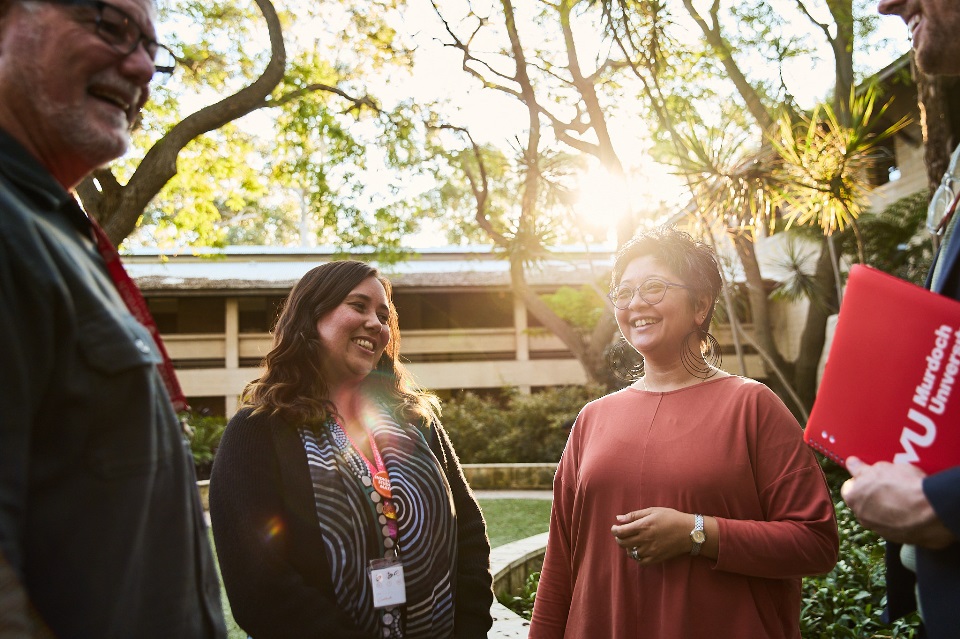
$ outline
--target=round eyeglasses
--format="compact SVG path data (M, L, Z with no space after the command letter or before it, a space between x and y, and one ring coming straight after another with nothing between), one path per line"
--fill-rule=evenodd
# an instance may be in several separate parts
M639 295L642 300L649 305L660 304L669 288L693 289L693 287L669 282L658 278L648 278L638 286L634 287L623 285L618 286L610 292L609 298L615 307L622 310L628 309L633 300L635 295Z
M164 83L173 72L176 65L176 58L168 48L144 34L141 28L134 18L122 10L106 2L99 0L39 0L41 1L64 6L82 7L92 9L96 35L120 55L127 56L134 52L141 43L154 64L154 79Z
M958 190L960 183L960 176L957 175L958 163L960 163L960 145L951 156L950 162L941 182L930 201L928 208L926 227L931 233L938 236L942 235L945 229L954 213L960 194Z

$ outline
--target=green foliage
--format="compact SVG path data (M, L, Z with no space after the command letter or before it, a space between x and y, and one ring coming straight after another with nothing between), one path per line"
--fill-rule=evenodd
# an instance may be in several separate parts
M228 243L231 224L254 217L263 217L260 201L268 194L268 185L249 159L262 151L254 137L245 133L234 124L229 124L216 131L192 140L178 156L178 172L162 189L158 198L149 205L140 220L142 230L133 240L142 238L155 246L186 244L197 246L221 247ZM229 144L234 151L211 162ZM269 213L275 212L274 207L262 207Z
M830 105L823 104L816 107L810 117L800 115L798 119L785 115L780 120L778 133L767 138L778 153L781 189L778 194L785 206L790 223L819 226L827 235L840 231L860 217L869 187L864 176L874 161L878 144L892 137L910 123L907 115L888 127L877 131L876 122L881 121L891 102L876 106L879 90L872 86L859 93L851 92L848 115L850 122L846 125Z
M498 596L498 601L505 606L518 614L525 619L531 619L536 596L536 591L539 584L540 572L537 571L530 574L527 578L520 592L516 595L509 595L505 594Z
M819 251L825 249L819 241L815 243L808 240L811 233L803 233L801 228L795 228L788 231L787 239L783 246L783 254L777 265L785 275L770 294L771 299L795 302L805 299L820 305L825 304L830 297L816 277L815 266Z
M554 313L583 333L588 333L593 330L597 323L606 311L605 303L598 295L595 289L587 285L577 288L563 286L554 293L541 296Z
M586 386L550 389L526 396L514 391L507 391L504 399L498 400L485 398L469 393L444 403L443 421L462 463L553 462L558 461L567 439L571 425L584 404L602 395L604 391L600 387Z
M697 207L697 216L722 228L743 231L751 235L758 229L774 230L776 219L776 193L782 188L781 175L776 169L777 159L769 149L758 150L751 144L749 135L726 126L708 126L692 118L674 133L675 157L670 161L687 181Z
M148 205L132 244L178 248L235 244L333 244L345 250L367 246L394 259L402 238L417 228L417 221L391 203L371 203L383 199L362 172L376 172L369 159L381 159L403 180L416 174L423 127L414 125L423 107L404 100L385 107L366 87L388 85L382 76L404 74L413 60L409 42L391 26L401 17L402 0L371 0L363 3L337 2L277 4L286 52L284 78L245 121L234 119L189 141L176 158L177 173ZM247 89L263 71L271 55L262 12L252 3L239 7L234 3L179 0L162 8L162 38L179 59L177 75L153 94L135 134L133 152L110 168L120 180L130 179L146 154L197 107L208 113L237 113L222 102Z
M804 639L829 639L871 637L913 637L917 622L915 615L890 625L882 623L881 616L885 601L884 543L873 533L863 529L843 502L838 501L836 507L840 536L840 559L834 569L826 575L806 578L803 584L803 599L801 611L801 634Z
M865 259L867 264L918 285L923 283L932 261L933 251L925 226L928 192L924 189L918 192L898 200L876 215L864 215L859 222L863 239Z
M195 413L188 413L183 417L194 461L198 468L208 467L212 462L226 425L226 417L208 416Z

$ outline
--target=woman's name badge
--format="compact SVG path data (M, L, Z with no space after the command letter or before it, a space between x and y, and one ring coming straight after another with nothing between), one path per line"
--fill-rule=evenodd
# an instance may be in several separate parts
M372 559L368 565L368 572L371 580L374 608L380 608L392 607L406 603L405 583L402 562L396 558Z

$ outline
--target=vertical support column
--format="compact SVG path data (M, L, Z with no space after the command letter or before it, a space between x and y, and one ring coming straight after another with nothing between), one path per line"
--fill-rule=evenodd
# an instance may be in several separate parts
M516 352L516 361L530 361L530 347L527 318L527 311L524 303L519 295L514 295L514 321ZM531 394L531 385L525 384L518 386L519 392L523 394Z
M233 378L230 372L239 369L239 322L238 299L234 297L228 297L225 301L225 358L224 367L227 372L227 379ZM225 404L225 413L228 420L237 410L238 394L228 394L224 396Z

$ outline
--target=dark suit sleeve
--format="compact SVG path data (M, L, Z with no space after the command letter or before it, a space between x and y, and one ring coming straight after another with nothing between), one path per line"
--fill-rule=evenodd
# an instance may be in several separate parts
M329 580L329 568L319 565L303 552L306 544L322 553L322 546L302 543L315 527L302 520L309 508L300 502L311 500L305 457L280 460L274 440L278 426L275 420L251 415L244 409L231 420L221 441L211 475L210 510L217 553L224 584L235 620L254 639L320 638L327 639L369 639L338 606L332 595L332 585L327 593L317 586L317 574L326 569L324 577ZM283 484L283 479L302 462L304 491ZM323 544L316 525L316 544Z
M958 466L926 477L923 482L923 489L926 496L940 520L950 529L956 539L960 541L960 466Z
M465 479L458 458L446 433L440 425L435 423L431 426L430 446L443 467L451 489L457 516L458 554L457 579L457 590L455 608L455 634L457 639L485 638L492 624L490 609L493 601L492 580L490 565L490 546L482 514L474 496Z

